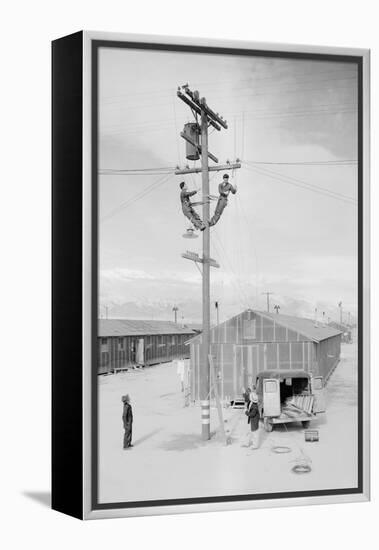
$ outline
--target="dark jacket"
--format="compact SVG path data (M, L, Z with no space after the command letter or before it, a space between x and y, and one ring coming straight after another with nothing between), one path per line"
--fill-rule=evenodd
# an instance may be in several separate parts
M130 404L126 402L124 402L123 414L122 416L123 424L125 429L130 428L133 421L133 419L132 408Z
M250 401L250 396L251 392L247 390L242 394L245 402L245 404L247 407Z
M249 406L246 412L246 414L248 417L248 421L251 425L251 431L256 431L259 427L259 411L258 404L256 403L250 402Z

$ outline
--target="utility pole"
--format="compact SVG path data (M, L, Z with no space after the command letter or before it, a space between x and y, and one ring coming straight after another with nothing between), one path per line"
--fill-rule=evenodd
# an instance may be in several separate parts
M186 131L180 134L192 148L191 154L186 157L191 160L201 157L201 168L191 168L187 166L183 169L178 168L175 172L176 175L202 173L202 183L203 221L206 227L203 233L203 253L201 259L196 253L188 252L181 256L202 264L202 296L203 308L202 317L203 325L200 361L200 389L201 415L201 432L203 440L210 440L210 392L211 394L209 357L210 351L210 266L219 267L218 263L210 258L210 228L208 223L210 218L210 210L209 171L232 170L242 167L240 162L218 165L209 167L208 158L217 163L218 159L208 150L208 127L211 126L218 131L228 128L227 122L208 106L204 97L200 98L199 92L190 90L188 84L178 88L177 97L189 106L195 118L195 125L190 136ZM197 141L201 135L201 144Z
M270 303L269 296L273 294L272 292L262 292L263 295L266 295L267 299L267 311L269 314L270 310Z
M172 310L174 313L174 321L176 325L177 323L177 317L178 307L176 306L175 305L172 309Z
M314 311L315 312L315 316L314 325L317 329L318 325L318 310L316 307Z
M342 306L342 302L341 300L338 304L338 306L340 310L340 323L342 326L343 311Z
M201 353L202 361L201 359L202 368L201 379L202 377L201 407L202 439L206 440L210 439L210 369L208 355L210 352L210 250L210 228L208 222L210 218L210 201L205 199L210 195L209 186L208 157L208 120L204 107L201 110L201 146L202 150L201 157L203 205L203 221L206 225L206 229L203 232L203 283L202 287L203 309L203 339ZM202 106L205 102L205 98L202 98Z
M219 325L219 303L217 300L215 303L216 314L217 320L217 325Z

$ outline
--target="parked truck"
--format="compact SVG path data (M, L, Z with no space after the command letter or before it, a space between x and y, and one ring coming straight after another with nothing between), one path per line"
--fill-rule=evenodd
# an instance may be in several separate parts
M275 424L279 424L297 422L301 422L304 428L308 428L310 423L318 413L324 413L326 409L325 390L322 376L313 376L308 372L301 370L268 370L258 373L256 381L256 389L258 396L258 404L261 418L263 418L265 431L271 432Z

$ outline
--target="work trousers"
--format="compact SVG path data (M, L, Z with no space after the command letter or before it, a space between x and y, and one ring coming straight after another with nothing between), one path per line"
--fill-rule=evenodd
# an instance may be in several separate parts
M200 229L204 227L204 225L200 217L194 209L190 206L184 206L183 204L182 210L185 216L189 219L196 229Z
M259 448L260 440L260 434L259 427L258 429L250 432L250 435L249 446L254 449L258 449Z
M218 200L214 214L209 223L210 227L216 224L220 218L224 210L228 203L228 200L226 196L220 195L219 199Z
M124 449L131 446L132 436L132 425L128 426L123 428L125 429L123 444Z

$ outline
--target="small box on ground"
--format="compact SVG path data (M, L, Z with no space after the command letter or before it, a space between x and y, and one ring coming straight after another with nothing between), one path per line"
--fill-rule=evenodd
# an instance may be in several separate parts
M319 434L318 430L305 430L304 434L305 436L305 441L310 442L314 442L319 441Z

